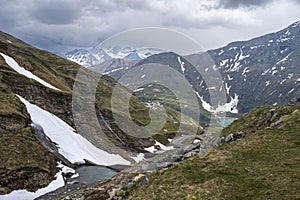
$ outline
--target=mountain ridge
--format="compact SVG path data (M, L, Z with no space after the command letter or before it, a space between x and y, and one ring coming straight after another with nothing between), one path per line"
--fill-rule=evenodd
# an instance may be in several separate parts
M203 107L212 112L220 111L245 113L257 106L267 104L278 104L282 105L295 100L300 96L300 84L299 69L300 61L298 58L300 51L300 22L298 21L279 31L244 41L231 42L226 46L211 50L209 50L205 53L182 56L179 55L169 58L167 53L156 54L148 57L135 64L127 66L118 72L113 71L123 67L122 65L117 65L113 68L109 68L109 75L118 80L124 74L130 70L141 65L146 62L155 61L152 63L165 64L172 63L172 67L185 76L190 82L200 99ZM208 94L209 89L207 86L199 87L204 81L203 77L210 79L211 74L219 72L222 77L213 81L221 83L214 90L226 93L226 102L222 102L220 108L213 108L210 101L212 100ZM187 71L183 73L177 58L184 59L187 65L192 64ZM196 71L201 71L201 79ZM213 84L210 88L214 88ZM191 73L195 71L195 74Z

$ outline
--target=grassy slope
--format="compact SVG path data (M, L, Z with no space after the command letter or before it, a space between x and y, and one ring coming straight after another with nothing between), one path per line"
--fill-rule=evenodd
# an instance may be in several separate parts
M300 106L289 106L283 106L271 107L276 109L278 114L285 121L278 126L272 128L268 128L263 126L256 126L269 117L270 106L259 107L224 130L224 134L245 130L251 132L243 139L229 144L225 144L213 150L207 157L203 158L196 156L169 169L149 175L150 183L140 189L135 190L128 199L300 199Z

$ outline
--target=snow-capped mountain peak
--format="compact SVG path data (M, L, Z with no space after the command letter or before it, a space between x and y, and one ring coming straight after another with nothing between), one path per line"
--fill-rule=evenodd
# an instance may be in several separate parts
M124 59L133 60L137 61L148 57L154 54L151 49L135 49L130 47L126 47L122 48L117 46L106 48L105 48L97 46L90 50L80 49L76 49L71 51L64 54L64 57L70 60L86 67L88 67L99 64L103 63L105 61L113 59Z

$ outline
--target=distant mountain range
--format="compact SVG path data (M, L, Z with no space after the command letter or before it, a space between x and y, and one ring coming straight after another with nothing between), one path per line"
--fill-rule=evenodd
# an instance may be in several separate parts
M146 58L151 55L158 52L156 51L158 50L150 49L139 49L139 50L129 47L122 48L117 46L108 48L104 48L100 46L96 46L90 50L82 49L75 49L69 52L62 54L67 59L77 63L86 67L88 67L99 64L103 63L105 61L113 59L121 59L136 60L140 60Z
M171 52L166 52L148 56L141 60L135 59L135 62L130 62L118 60L110 60L105 65L106 69L105 73L116 79L118 79L132 68L140 66L146 63L153 63L169 65L185 76L190 83L202 102L202 106L207 110L215 113L220 112L245 113L257 106L267 104L271 105L284 104L295 101L300 95L300 21L299 21L278 32L269 34L246 41L233 42L223 47L205 52L206 53L189 55L184 57ZM226 93L227 103L216 107L211 107L209 91L216 90ZM216 80L224 85L221 88L209 87L205 84L203 77L208 76L210 71L219 71L221 75L221 80ZM204 64L208 55L212 59L211 63ZM198 67L202 73L201 75L194 69ZM93 70L100 72L99 67L95 66Z

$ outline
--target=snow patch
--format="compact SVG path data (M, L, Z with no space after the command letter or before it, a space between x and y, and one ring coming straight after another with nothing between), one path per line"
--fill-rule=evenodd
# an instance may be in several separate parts
M266 70L261 74L263 76L267 74L270 70L270 68Z
M241 48L240 50L241 52L238 60L240 61L245 59L246 58L250 57L249 53L248 55L243 55L243 52Z
M274 70L273 72L272 70L272 75L275 75L278 71L279 70Z
M229 94L231 88L232 87L227 84L229 83L225 83L225 86L227 94Z
M292 27L298 27L296 26L300 25L300 21L298 21L294 23Z
M225 64L227 64L229 60L230 59L227 59L220 61L220 66L222 66L220 67L225 66Z
M157 150L154 146L151 146L147 148L145 148L143 149L152 153L163 151L171 150L175 148L172 146L166 146L162 144L157 141L155 141L155 146L158 145L156 146L160 146L161 150Z
M139 88L135 90L133 91L136 92L144 90L144 88Z
M145 160L144 154L143 153L139 153L138 155L134 157L135 156L129 156L135 160L136 163L137 161L137 163L141 161Z
M278 61L276 64L277 65L281 63L283 63L287 61L289 57L289 55L286 56L286 57Z
M102 73L105 75L115 72L120 71L118 70L122 70L125 68L122 67L118 68L117 68L107 72Z
M75 133L75 130L62 120L53 114L35 105L30 103L22 97L18 96L25 105L27 109L34 124L40 125L43 129L46 135L54 142L58 145L59 149L59 153L73 163L85 163L84 159L88 160L99 165L107 166L117 164L123 164L128 165L131 163L120 156L121 155L112 154L97 148L86 139L79 134Z
M177 59L178 57L178 61L181 67L182 73L186 72L185 71L184 64L186 64L182 61L181 60L181 59L178 55Z
M231 72L239 71L240 67L241 66L239 62L235 62L233 68L228 71L232 71Z
M288 79L283 79L280 83L281 85Z
M219 56L224 53L224 50L222 48L221 50L218 54Z
M6 63L17 72L29 78L33 79L38 82L47 87L53 89L61 91L59 89L46 82L30 72L23 68L19 66L19 64L11 57L4 54L0 52L1 56L4 58Z
M291 34L289 30L288 29L285 33L286 35L290 35Z
M195 140L191 143L196 144L197 144L201 142L201 140L197 139L193 139Z
M51 182L47 187L38 189L36 192L30 192L26 190L15 190L8 194L4 195L0 195L0 199L3 200L15 200L19 199L26 200L31 200L43 195L47 193L55 190L65 185L64 179L63 178L62 173L69 173L67 172L75 173L75 170L64 165L60 163L58 163L58 167L62 169L55 175L56 179Z
M291 79L292 78L294 74L292 73L287 75L289 76L286 78Z
M295 88L291 89L287 94L293 93L292 92L296 89Z
M230 76L231 75L227 75L229 81L233 80L232 76L231 78Z
M246 73L250 72L249 68L248 67L244 68L244 69L242 73L242 75L246 77Z
M213 65L213 67L212 67L214 71L218 70L216 66L217 65Z
M238 105L239 100L238 97L240 96L235 93L234 95L235 95L233 99L233 97L229 97L231 98L230 102L227 103L223 105L218 105L218 107L217 108L213 108L208 102L206 102L202 96L200 96L198 92L195 92L198 97L201 101L202 103L202 107L208 111L216 114L219 113L229 112L234 113L238 113L237 105Z
M232 47L227 50L231 51L229 50L235 50L239 47Z

